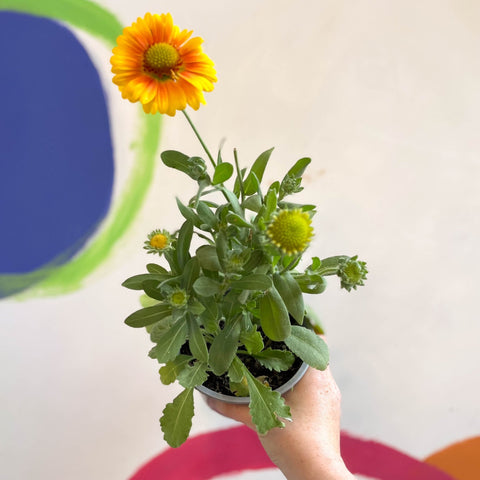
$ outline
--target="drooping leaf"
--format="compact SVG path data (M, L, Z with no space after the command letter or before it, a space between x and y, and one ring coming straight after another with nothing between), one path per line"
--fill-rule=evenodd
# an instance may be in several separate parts
M273 286L271 278L267 275L255 273L253 273L231 283L231 288L235 289L250 290L260 290L262 291L267 290Z
M314 368L321 370L325 370L327 368L329 361L329 353L328 348L325 342L311 330L307 328L299 326L292 326L291 335L284 340L285 343L292 352L306 363Z
M190 351L194 357L204 363L208 363L208 351L205 339L199 326L196 320L191 315L187 315L187 319L189 342Z
M196 254L201 267L204 269L214 271L219 271L221 267L219 261L216 247L212 245L203 245L197 249Z
M140 328L157 322L171 315L171 306L166 304L160 304L150 307L144 308L135 312L130 315L125 319L125 323L129 326L136 328Z
M277 392L272 391L271 388L264 385L255 378L251 374L246 367L242 367L247 380L250 396L250 412L254 423L259 434L263 435L273 428L286 426L279 418L291 419L290 409L285 403L283 397Z
M281 274L274 274L273 279L274 284L284 303L288 311L297 322L301 325L303 322L305 312L305 308L301 289L297 282L288 271Z
M221 284L213 279L205 276L201 276L194 282L193 287L194 291L199 295L205 297L210 297L215 295L221 292L222 288Z
M192 418L194 414L193 395L193 388L187 388L174 399L172 403L167 404L163 411L163 415L160 420L161 428L164 433L164 439L171 447L175 448L181 445L188 437L192 424Z
M253 357L257 359L262 365L270 370L274 370L278 372L288 370L293 364L295 360L295 356L290 351L286 350L278 350L269 348L265 350L254 354Z
M288 311L280 295L274 286L272 287L262 296L259 303L261 327L266 335L271 339L275 341L281 341L285 339L290 335L291 327Z
M186 340L188 331L186 322L184 318L179 318L170 328L162 330L156 330L151 334L152 341L156 342L156 345L150 350L149 355L152 358L156 358L159 363L166 363L175 359L179 355L180 349Z
M216 166L212 181L212 184L215 185L222 183L228 180L232 176L234 169L233 165L227 162L223 162Z
M166 363L164 366L159 369L159 372L161 381L164 385L168 385L172 383L176 380L179 373L193 358L187 355L180 355L171 361Z
M215 375L220 376L228 370L237 351L240 332L240 316L227 321L225 326L214 339L209 350L209 363Z

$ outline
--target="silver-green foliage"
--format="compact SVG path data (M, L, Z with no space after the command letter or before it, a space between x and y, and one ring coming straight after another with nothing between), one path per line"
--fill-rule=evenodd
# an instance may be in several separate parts
M333 275L339 276L341 286L349 291L363 284L367 271L364 264L355 257L341 256L324 259L313 257L310 265L302 270L297 269L303 253L288 255L271 243L266 230L279 210L298 210L312 217L315 213L315 206L286 202L285 197L301 191L302 176L311 160L304 157L294 164L281 181L274 182L262 193L261 184L273 148L260 155L249 170L239 168L235 151L235 164L223 162L220 152L211 178L201 157L191 157L176 151L166 151L161 154L163 163L186 174L198 184L197 193L186 204L177 198L177 205L184 220L178 231L171 234L169 248L159 252L165 259L165 265L147 264L147 272L129 278L122 285L133 290L142 290L149 301L142 301L147 306L129 315L124 323L135 328L146 327L154 344L148 355L163 365L159 371L161 381L166 385L177 381L185 388L164 410L160 423L167 442L174 447L183 443L189 435L193 413L193 388L206 382L209 375L227 375L233 393L250 396L250 411L258 432L263 434L272 428L284 426L281 419L290 419L290 412L282 397L271 389L263 378L256 378L246 365L249 356L269 370L279 372L289 370L297 356L312 367L322 370L328 366L328 350L323 340L314 333L311 323L306 321L303 295L322 293L326 286L325 276ZM192 240L195 236L203 244L193 249ZM230 189L224 183L231 179L234 186ZM280 342L284 349L274 347Z

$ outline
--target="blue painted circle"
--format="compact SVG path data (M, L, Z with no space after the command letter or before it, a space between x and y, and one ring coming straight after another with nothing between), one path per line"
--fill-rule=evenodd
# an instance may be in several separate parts
M65 262L82 247L109 209L113 184L114 166L107 107L98 74L84 48L68 29L51 20L18 13L0 12L0 273L20 273L31 272L50 262Z

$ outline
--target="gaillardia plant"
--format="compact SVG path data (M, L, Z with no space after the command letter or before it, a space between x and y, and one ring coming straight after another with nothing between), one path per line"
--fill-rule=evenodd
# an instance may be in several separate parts
M154 344L148 355L163 365L159 371L161 381L167 385L177 381L184 389L164 410L160 422L166 441L173 447L181 445L188 437L194 412L193 389L207 387L230 398L248 397L252 419L260 434L284 425L282 419L290 420L290 410L277 388L290 379L303 364L322 370L327 367L329 359L327 346L318 335L320 329L306 313L303 295L323 293L326 286L325 276L338 276L342 287L349 291L363 284L367 271L364 263L355 256L313 257L305 268L299 268L302 257L313 236L312 219L316 206L290 202L290 197L302 190L302 176L311 159L301 157L281 179L264 188L261 183L273 149L262 152L249 168L241 168L235 149L232 162L224 161L220 150L214 159L184 110L188 104L196 110L204 101L203 92L212 90L216 77L212 62L201 50L202 40L175 26L170 15L147 15L123 31L111 60L114 80L125 98L142 103L145 112L175 114L178 109L184 113L211 164L208 169L204 158L170 150L160 153L163 163L185 175L198 185L196 193L189 201L176 200L183 222L177 231L153 230L147 237L144 247L148 253L162 257L161 263L148 263L146 272L127 279L122 285L130 289L143 291L143 308L131 314L124 322L131 327L146 327Z

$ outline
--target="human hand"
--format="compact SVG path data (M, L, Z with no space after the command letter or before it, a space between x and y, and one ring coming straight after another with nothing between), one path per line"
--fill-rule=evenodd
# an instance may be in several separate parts
M337 385L329 369L322 371L309 368L298 384L283 396L290 407L293 421L287 422L285 428L275 428L259 438L265 450L271 459L280 469L288 480L345 480L354 478L345 466L340 453L340 410L341 396ZM207 397L207 404L214 410L223 415L243 423L255 430L250 415L248 405L231 404Z

